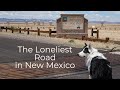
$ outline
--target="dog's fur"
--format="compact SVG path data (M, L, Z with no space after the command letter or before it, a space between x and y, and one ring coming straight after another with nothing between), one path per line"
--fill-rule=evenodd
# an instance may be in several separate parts
M108 59L102 54L103 53L98 52L98 50L92 47L90 46L92 45L87 45L85 42L85 45L82 50L82 51L77 54L82 57L86 57L86 58L85 62L87 67L88 67L89 75L89 79L112 79L112 69L110 65L110 62L106 60Z

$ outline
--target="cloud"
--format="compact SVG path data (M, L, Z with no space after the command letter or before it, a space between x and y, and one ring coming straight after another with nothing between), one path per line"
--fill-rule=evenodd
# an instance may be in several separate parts
M120 14L120 11L108 11L108 13L115 14Z
M99 13L101 11L88 11L91 13Z
M110 18L110 16L106 16L106 18Z
M0 11L0 18L21 18L26 19L30 18L41 19L53 19L55 20L60 17L60 14L85 14L85 17L90 21L94 21L92 20L99 21L103 20L108 21L120 21L120 11Z
M0 11L0 15L4 15L8 14L8 13L4 11Z
M99 14L95 14L91 13L92 14L88 14L84 16L90 21L99 21L104 20L103 16Z

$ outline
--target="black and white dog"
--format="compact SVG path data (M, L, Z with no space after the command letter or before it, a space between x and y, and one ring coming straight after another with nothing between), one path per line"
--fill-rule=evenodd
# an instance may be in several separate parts
M87 67L88 67L89 75L89 79L112 79L112 69L110 65L110 64L109 60L108 62L106 58L102 53L98 52L98 50L92 47L90 46L92 45L87 45L85 42L85 45L82 50L82 51L77 54L82 57L86 57L86 58L85 62Z

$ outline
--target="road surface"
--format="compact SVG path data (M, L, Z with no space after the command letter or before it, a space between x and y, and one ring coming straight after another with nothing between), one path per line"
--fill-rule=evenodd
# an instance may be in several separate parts
M43 43L37 42L28 41L24 40L19 40L6 37L0 36L0 70L0 78L19 78L23 78L27 79L32 78L36 78L41 79L50 78L67 79L86 79L88 78L88 74L86 70L84 59L77 56L77 54L81 49L72 47L72 53L65 53L67 54L60 53L56 53L56 60L53 62L58 63L64 63L62 62L69 63L73 63L75 64L75 68L68 68L70 69L62 68L54 68L48 69L44 68L30 69L22 69L15 68L15 62L22 62L20 63L29 62L35 62L35 52L31 53L19 53L18 51L18 47L16 46L24 46L27 48L31 48L35 49L36 45L39 48L52 48L56 47L56 45ZM114 70L113 73L114 78L120 78L120 65L119 67L120 62L119 57L120 59L120 55L115 55L107 53L105 55L111 63L112 66L114 66ZM44 53L44 55L52 55L52 53ZM66 48L70 48L66 46L61 46L59 47ZM37 62L41 63L44 61L38 61ZM101 51L99 52L104 52L105 54L105 51ZM115 67L117 65L119 66Z

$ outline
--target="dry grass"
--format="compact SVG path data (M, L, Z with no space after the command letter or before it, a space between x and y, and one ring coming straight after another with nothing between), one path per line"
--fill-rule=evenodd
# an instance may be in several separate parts
M99 30L99 38L104 39L107 37L111 38L109 39L115 41L120 41L120 30ZM90 38L91 36L91 30L88 30L88 34ZM96 36L95 33L94 36Z
M21 38L21 37L24 38L35 41L39 41L41 42L54 44L61 45L69 46L74 47L80 48L83 47L85 42L87 43L91 43L95 48L99 48L100 50L100 48L105 49L112 49L113 47L117 47L117 49L120 49L120 45L112 43L112 42L105 43L99 42L83 41L82 40L70 39L58 38L54 37L54 38L49 37L49 34L41 33L41 36L37 36L37 32L33 32L31 33L30 31L30 35L27 35L27 32L22 32L22 35L17 32L15 32L16 34L16 37ZM99 34L100 38L106 39L104 38L108 37L111 39L109 40L120 41L120 25L104 25L104 27L101 27L103 28L99 27L102 25L99 24L94 25L96 26L96 27L102 28L98 31L100 32ZM30 24L27 26L25 24L21 24L21 26L22 28L27 27L31 28L32 29L36 29L36 31L38 26L41 30L48 30L49 30L47 25L45 26L44 27L46 28L42 29L43 27L44 26L41 26ZM14 36L15 36L15 34L12 34L11 31L7 31L9 32L7 34L4 30L4 32L0 33L6 35L8 34ZM90 38L91 35L91 30L88 30L88 34ZM12 25L17 27L18 25L16 24ZM89 27L93 26L89 24ZM51 30L55 30L57 29L53 29ZM55 27L57 26L52 26ZM116 27L116 31L115 29ZM19 26L20 28L20 25Z
M22 34L22 35L18 33L14 34L10 32L6 33L7 32L2 32L0 33L1 37L2 35L6 37L11 37L15 39L19 39L26 40L35 41L43 43L55 44L56 45L68 46L72 47L81 48L84 46L84 43L92 44L93 47L100 49L111 49L115 47L116 47L118 48L115 48L120 50L120 45L116 44L110 42L106 43L97 42L85 41L73 39L66 39L62 38L50 37L40 36L34 35L30 35Z
M103 28L102 26L101 28L101 24L89 24L89 27L94 26L98 28L99 28L99 36L102 40L103 39L107 37L111 38L109 39L115 41L120 41L120 24L104 24ZM91 30L88 30L88 34L90 38L91 35Z
M99 32L99 37L102 39L106 39L104 38L108 37L111 39L109 40L120 41L120 24L104 24L103 28L102 26L101 28L101 24L89 24L89 26L87 27L95 26L99 28L100 29ZM27 25L24 23L13 23L8 25L6 22L4 25L7 26L21 27L22 29L26 27L26 28L30 28L32 30L37 30L37 27L40 28L41 31L46 31L44 30L48 31L50 26L52 30L55 31L56 29L56 24L55 24L52 26L51 26L47 23L43 24L45 25L41 25L35 24L35 26L32 22ZM91 37L91 30L88 30L88 36ZM49 36L46 34L41 34L41 35L45 36ZM36 33L33 33L33 36L35 34L36 36ZM0 24L1 27L3 24Z
M54 23L51 27L49 24L50 23L44 23L44 25L40 25L36 24L34 25L32 22L26 25L25 23L19 23L15 22L10 24L4 23L5 24L0 23L0 26L12 27L11 26L18 28L16 27L21 27L22 29L25 28L30 28L32 30L37 30L37 27L41 29L39 30L49 30L50 27L52 30L56 30L56 25Z

